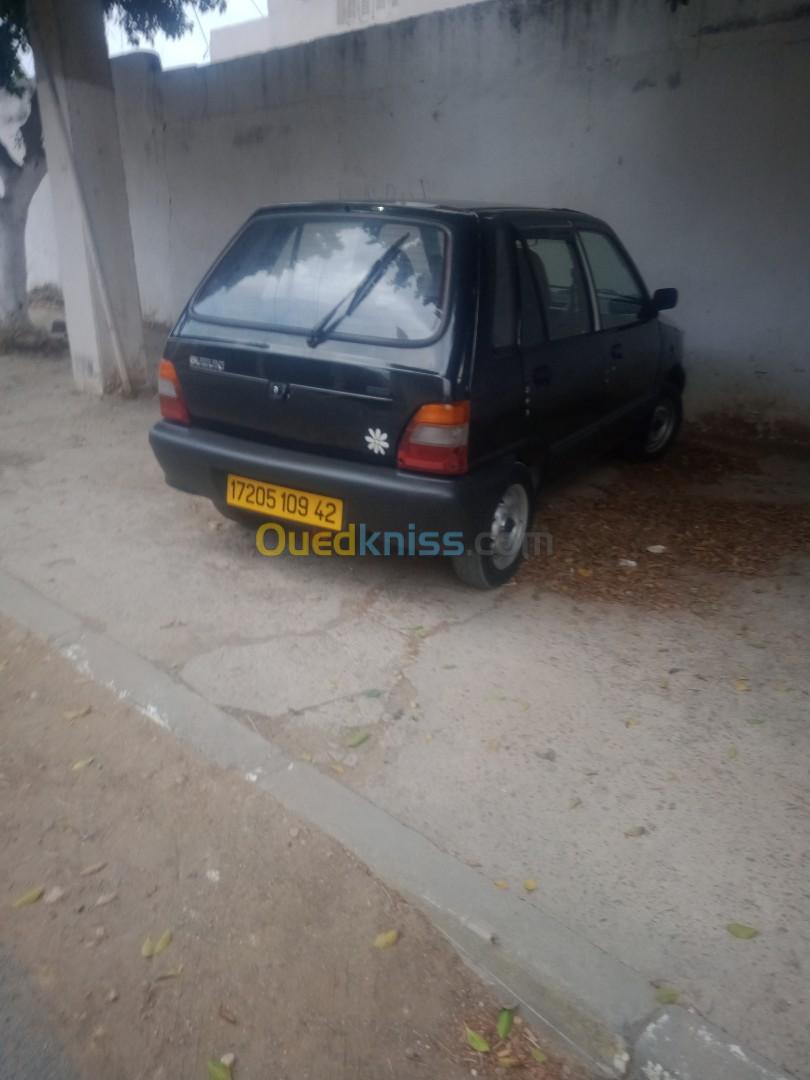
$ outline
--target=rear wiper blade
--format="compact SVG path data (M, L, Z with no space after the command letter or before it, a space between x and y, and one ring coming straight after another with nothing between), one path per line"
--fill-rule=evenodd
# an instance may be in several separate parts
M338 302L309 332L306 342L314 349L331 334L343 320L352 314L379 282L403 245L409 238L410 234L406 232L389 246L373 264L358 285L343 297ZM339 311L348 300L348 305L343 312Z

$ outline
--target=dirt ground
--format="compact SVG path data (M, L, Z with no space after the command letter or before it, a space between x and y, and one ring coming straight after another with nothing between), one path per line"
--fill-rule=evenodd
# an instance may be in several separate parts
M682 608L700 616L711 612L741 578L765 577L779 570L785 558L810 551L810 503L796 500L795 479L807 473L810 451L793 446L789 459L765 452L754 443L732 445L689 431L665 458L655 463L632 463L616 457L605 465L583 469L581 483L570 478L542 493L533 527L551 537L550 551L541 546L518 575L520 585L533 586L538 597L544 592L562 593L580 600L612 601L655 610Z
M0 949L13 955L52 1017L54 1031L81 1075L117 1080L180 1080L207 1076L207 1062L234 1053L233 1077L258 1080L456 1078L511 1073L543 1080L585 1075L544 1048L517 1015L510 1039L498 1042L496 1022L500 1005L418 912L379 883L346 851L283 811L271 798L241 778L208 765L105 689L78 674L64 659L5 620L0 623ZM487 1055L467 1047L465 1026L483 1035L493 1047ZM168 929L172 940L157 956L144 957L146 938L157 944ZM400 935L394 946L375 948L376 937L393 929Z

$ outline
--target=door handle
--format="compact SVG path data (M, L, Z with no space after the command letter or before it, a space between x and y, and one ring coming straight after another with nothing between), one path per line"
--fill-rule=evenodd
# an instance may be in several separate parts
M611 346L610 351L610 358L617 360L623 359L623 348L621 343L616 343Z
M549 385L552 380L552 375L551 366L546 364L535 367L533 373L533 380L535 385Z

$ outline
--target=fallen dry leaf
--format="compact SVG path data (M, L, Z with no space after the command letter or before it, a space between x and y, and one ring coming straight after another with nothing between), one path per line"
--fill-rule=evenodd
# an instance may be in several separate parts
M118 893L116 892L109 893L103 894L97 898L95 904L96 907L100 907L105 906L117 899Z
M95 758L93 755L80 759L73 763L71 767L72 771L78 771L83 769L94 763Z
M183 970L183 965L181 965L176 968L170 969L154 976L155 981L164 981L181 977Z
M497 1033L501 1040L506 1040L512 1029L514 1014L514 1009L508 1008L502 1008L498 1015L496 1027Z
M624 831L625 837L636 838L644 835L647 833L647 829L643 825L634 826Z
M538 1047L532 1047L530 1051L532 1057L535 1062L540 1064L545 1063L548 1059L546 1053Z
M743 940L749 940L754 938L759 935L759 930L751 926L735 922L731 922L726 925L727 932L734 937Z
M88 705L82 708L65 711L62 715L66 721L74 721L88 715L92 710L92 706Z
M170 929L166 929L155 944L152 955L154 956L158 956L168 948L172 941L172 932Z
M378 949L386 949L391 947L397 943L399 939L399 930L392 929L378 934L373 943L374 947Z
M494 881L494 885L498 888L504 890L509 889L509 884L507 880L502 879L498 879Z
M370 739L370 732L363 729L358 729L349 733L345 740L345 745L350 748L356 748L360 746Z
M657 989L655 996L657 1002L662 1005L674 1004L678 1002L680 995L679 991L671 987L662 986Z
M207 1066L209 1080L232 1080L232 1073L230 1067L215 1059L208 1059Z
M538 886L536 880L532 878L526 878L523 883L525 891L529 893L532 893L537 890Z
M43 897L45 891L43 886L37 886L29 890L17 898L13 903L13 908L18 909L34 904Z
M220 1004L218 1011L220 1018L232 1025L238 1025L238 1020L235 1014L223 1004Z
M65 890L59 886L54 886L46 892L43 898L43 903L48 904L52 904L57 902L65 896Z
M474 1050L480 1053L486 1053L490 1052L490 1046L486 1039L479 1033L465 1026L465 1033L467 1044Z
M79 871L79 876L84 877L94 875L106 867L107 863L102 861L90 865Z

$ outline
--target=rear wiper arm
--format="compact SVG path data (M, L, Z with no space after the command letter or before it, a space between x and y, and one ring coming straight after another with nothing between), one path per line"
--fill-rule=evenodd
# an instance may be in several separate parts
M374 288L381 279L401 248L408 239L410 234L406 232L389 246L370 268L359 284L343 297L338 302L310 331L307 337L307 343L314 349L331 334L344 319L351 315ZM348 306L339 314L340 310L348 300Z

